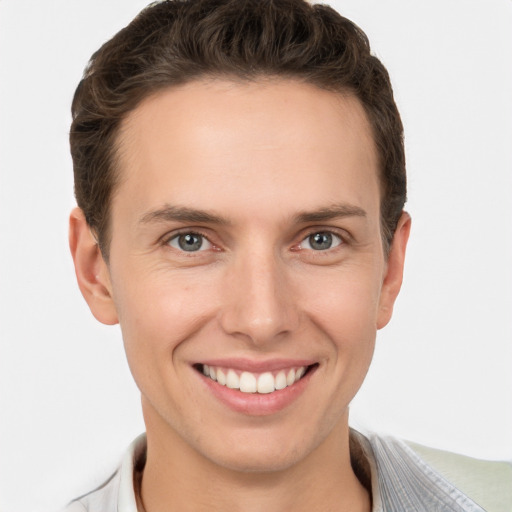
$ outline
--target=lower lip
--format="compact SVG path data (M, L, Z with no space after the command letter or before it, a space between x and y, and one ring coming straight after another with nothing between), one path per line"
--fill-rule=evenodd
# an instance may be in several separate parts
M310 368L306 375L292 385L280 390L265 394L255 393L246 393L242 392L237 389L232 389L220 384L213 380L198 373L200 377L214 396L231 409L239 413L255 416L261 416L274 414L286 408L299 398L306 388L317 367L317 366Z

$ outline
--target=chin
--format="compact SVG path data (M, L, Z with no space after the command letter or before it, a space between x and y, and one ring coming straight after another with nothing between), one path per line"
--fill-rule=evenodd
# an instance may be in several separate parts
M274 473L284 471L294 466L301 460L301 456L298 452L292 453L263 453L258 447L254 447L254 450L238 450L227 457L216 458L211 460L211 462L228 470L241 473Z
M304 432L299 432L297 428L293 434L279 435L275 432L269 431L253 433L244 432L244 435L229 435L229 443L224 438L222 444L204 446L202 452L212 463L225 469L242 473L273 473L283 471L295 466L310 455L321 442L316 436L312 439L308 439Z

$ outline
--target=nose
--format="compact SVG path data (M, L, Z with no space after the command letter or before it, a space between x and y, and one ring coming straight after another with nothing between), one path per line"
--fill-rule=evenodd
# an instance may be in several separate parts
M290 273L285 264L276 255L263 251L253 252L242 255L234 261L227 272L223 294L223 305L220 315L221 326L225 332L260 346L273 342L286 336L298 328L299 320L299 313L294 294Z

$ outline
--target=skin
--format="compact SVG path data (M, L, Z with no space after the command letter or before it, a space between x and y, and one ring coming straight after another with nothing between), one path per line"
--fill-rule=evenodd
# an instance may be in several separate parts
M79 208L72 212L70 224L70 242L80 288L97 320L107 324L120 323L129 364L141 393L148 440L148 457L142 483L142 498L147 512L167 509L268 511L297 510L370 510L370 497L352 472L348 443L348 406L364 379L373 354L376 331L388 323L401 284L410 217L402 214L388 257L384 254L380 226L380 190L376 151L363 108L355 97L324 91L310 85L285 80L250 83L199 81L157 93L145 101L125 119L119 138L121 181L112 201L112 235L109 263L105 262ZM253 362L300 358L317 364L300 395L287 406L271 414L258 415L233 410L214 397L193 365L206 359L239 358ZM182 251L177 235L191 232L204 236L201 251ZM320 251L313 248L310 236L315 233L332 233L332 247Z

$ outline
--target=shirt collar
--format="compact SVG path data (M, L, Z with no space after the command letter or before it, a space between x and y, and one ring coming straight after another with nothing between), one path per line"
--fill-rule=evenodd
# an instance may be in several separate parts
M133 441L123 457L119 471L119 480L118 501L117 512L138 512L136 502L134 483L135 471L145 463L147 444L145 434L142 434Z
M389 437L384 438L374 435L364 435L351 429L351 446L358 446L357 454L351 451L353 465L369 465L371 476L372 512L382 512L400 510L437 510L459 512L485 512L481 508L424 462L414 451L403 442ZM134 484L136 473L142 471L145 463L147 446L146 435L142 434L133 441L123 458L118 474L119 479L117 512L137 512ZM361 454L366 459L361 460Z
M137 476L137 472L142 472L145 462L147 445L146 434L140 434L131 444L124 455L118 473L119 482L118 493L118 501L117 512L138 512L135 491L135 483ZM369 464L371 476L372 508L372 512L383 512L380 496L380 492L377 474L377 468L371 447L366 438L361 434L355 430L351 430L351 440L357 446L361 448L356 456L352 457L353 464L360 465ZM359 460L359 453L364 453L366 461Z

